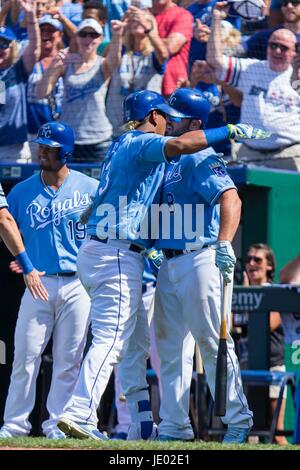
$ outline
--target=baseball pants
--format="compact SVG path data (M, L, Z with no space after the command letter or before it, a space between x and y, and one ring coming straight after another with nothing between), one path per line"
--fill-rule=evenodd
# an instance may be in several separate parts
M138 364L140 368L140 374L146 374L147 362L150 350L151 364L159 380L159 370L160 366L154 338L153 323L153 318L152 303L154 300L155 289L154 285L150 283L143 294L142 299L138 313L136 328L133 338L138 338L139 344L134 341L130 342L124 358L115 369L115 387L117 415L118 419L118 424L115 429L115 432L123 432L127 433L131 422L131 418L127 403L130 399L130 391L136 392L135 387L133 388L131 383L128 383L127 378L129 371ZM128 388L124 390L127 392L126 401L120 399L120 395L124 394L122 387L121 389L120 377L121 375L123 385ZM150 346L149 343L149 322L151 322L150 327ZM136 359L139 353L139 360ZM138 326L141 322L141 327ZM150 313L151 318L148 317ZM135 364L131 361L134 360Z
M64 413L66 406L72 395L79 371L86 339L87 329L89 321L90 300L77 276L72 277L54 276L44 276L43 282L49 294L48 302L33 298L28 289L25 290L21 303L15 331L15 347L13 367L8 395L6 402L4 416L4 427L13 434L28 435L32 427L28 418L34 406L36 390L36 381L40 366L42 354L52 334L53 334L53 368L51 385L47 400L47 408L49 412L49 419L42 424L44 435L49 434L56 426L57 421Z
M159 433L182 439L189 439L193 437L191 428L189 424L187 399L184 406L178 406L183 403L180 396L187 391L182 389L182 383L191 383L192 367L187 367L184 361L188 360L191 366L194 351L189 338L189 331L191 332L200 349L211 394L214 395L216 366L220 326L222 281L220 271L215 265L215 250L208 248L180 256L164 261L160 269L157 281L154 319L157 347L161 362L161 373L162 395L160 414L162 421L159 426ZM247 427L252 426L252 415L243 392L239 366L231 336L227 334L227 341L228 350L227 357L227 372L228 376L227 393L227 413L222 420L224 424L240 427ZM231 311L231 293L228 304L228 325ZM185 347L190 351L184 352ZM188 373L188 377L183 376Z
M141 300L142 292L142 277L144 265L142 256L128 249L128 243L118 242L105 244L92 240L87 240L80 248L77 261L79 276L91 299L91 308L92 344L83 362L72 400L71 404L68 408L66 415L71 419L96 426L98 421L96 412L114 366L124 357L126 350L131 343L134 356L136 351L136 359L132 359L134 366L129 369L125 387L122 383L122 390L138 391L147 387L146 378L143 367L139 365L140 347L143 348L142 356L148 355L148 343L142 344L143 338L147 341L146 319L137 322L137 315ZM139 346L135 351L133 346L136 341Z

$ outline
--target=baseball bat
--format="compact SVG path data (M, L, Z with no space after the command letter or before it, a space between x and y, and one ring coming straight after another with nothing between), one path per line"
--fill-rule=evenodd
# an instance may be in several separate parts
M227 389L227 341L226 332L227 328L226 323L226 307L228 304L228 297L229 285L223 280L222 297L221 322L219 340L217 360L216 368L215 389L215 409L214 407L215 416L224 416L226 413Z

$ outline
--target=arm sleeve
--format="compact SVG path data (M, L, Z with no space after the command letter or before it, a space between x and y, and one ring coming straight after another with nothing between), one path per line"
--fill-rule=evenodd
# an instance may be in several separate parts
M218 74L218 78L223 81L233 86L243 90L245 84L249 78L247 72L249 66L258 61L255 59L246 59L242 58L242 59L230 56L223 55L223 64L222 71Z
M210 205L216 204L220 196L223 192L229 189L236 188L233 181L228 174L225 166L221 160L217 157L211 156L204 160L195 167L194 173L192 179L191 189L202 196Z
M137 139L135 144L136 146L136 151L137 159L140 160L150 162L161 162L168 161L165 156L164 148L166 143L171 137L166 137L151 133L145 133Z

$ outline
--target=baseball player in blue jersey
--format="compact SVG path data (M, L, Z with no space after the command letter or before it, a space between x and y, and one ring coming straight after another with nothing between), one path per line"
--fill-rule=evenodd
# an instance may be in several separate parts
M76 259L78 250L86 235L86 227L81 225L79 221L80 213L90 204L98 185L97 181L78 172L68 169L66 163L71 157L74 145L74 133L68 125L58 122L49 122L40 127L36 141L39 145L38 155L41 171L15 186L8 195L8 204L23 236L31 260L38 269L45 272L44 282L50 296L47 303L32 298L27 289L22 298L15 333L15 352L10 385L4 413L4 424L0 432L0 438L29 434L31 427L28 418L35 401L35 384L41 361L41 356L52 334L53 340L53 369L51 386L47 401L49 419L42 424L44 434L50 438L64 438L64 434L56 427L57 420L62 416L73 391L78 374L86 338L86 333L89 320L90 300L77 275Z
M216 142L220 142L239 135L257 139L258 131L249 126L227 126L223 128L204 131L200 130L193 131L176 138L164 137L167 114L180 118L185 116L166 104L160 94L148 91L141 91L130 94L124 101L124 121L133 129L118 137L111 146L104 161L99 185L88 223L88 239L80 249L77 262L80 279L91 297L92 344L83 362L71 403L65 415L58 423L60 429L74 437L83 438L106 439L97 429L97 408L110 376L114 364L120 362L127 349L126 360L132 364L131 368L125 366L126 374L119 370L122 389L126 397L129 410L131 414L132 428L129 433L131 439L146 439L155 437L146 378L146 362L139 362L139 342L149 333L139 331L139 338L135 333L135 328L138 324L137 314L141 300L143 265L142 251L150 246L149 234L145 234L145 223L147 211L150 206L163 178L165 163L182 154L194 153Z
M200 348L210 391L214 397L215 376L220 324L222 282L230 283L232 295L233 271L236 259L231 244L240 220L241 203L234 184L227 172L223 161L215 153L212 147L190 155L183 155L178 163L167 165L162 193L161 204L169 209L171 228L169 236L165 238L161 230L155 246L163 251L165 259L161 266L157 281L154 321L158 351L161 362L161 374L162 396L160 412L159 440L189 440L195 437L189 420L186 396L188 392L182 385L191 381L192 367L188 367L182 360L186 355L184 343L190 331ZM245 442L252 424L252 414L248 407L243 391L238 361L234 349L234 342L228 333L227 337L228 353L227 369L228 379L226 416L221 420L229 427L223 442ZM185 115L185 119L169 118L166 132L170 135L179 136L190 130L204 127L208 114L204 96L199 90L179 89L172 94L169 100L170 105ZM182 228L182 237L177 237L174 230L176 226ZM228 322L231 310L231 295L227 306ZM190 348L190 356L193 357L193 348ZM189 374L189 381L184 375Z
M26 251L19 231L16 222L8 210L8 205L0 182L0 241L3 240L9 250L16 258L22 268L25 283L28 289L34 298L39 298L42 300L48 300L48 294L40 279L44 274L43 272L38 272L33 266Z

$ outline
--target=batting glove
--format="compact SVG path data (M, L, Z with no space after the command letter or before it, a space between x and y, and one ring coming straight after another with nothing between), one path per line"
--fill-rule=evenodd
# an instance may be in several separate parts
M223 276L224 281L227 283L231 282L232 277L231 275L233 272L236 261L236 258L230 242L228 241L217 241L215 245L216 247L216 251L215 264L220 270Z
M262 129L256 128L250 125L244 124L239 124L235 125L231 124L228 124L227 127L229 130L229 137L230 139L239 140L262 140L267 138L271 136L271 132L266 131Z
M161 265L164 260L164 256L162 251L151 248L152 249L145 251L145 255L149 262L151 270L157 277L158 273L158 272Z

